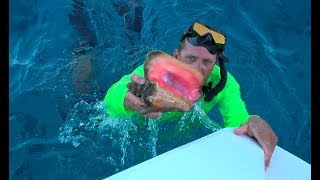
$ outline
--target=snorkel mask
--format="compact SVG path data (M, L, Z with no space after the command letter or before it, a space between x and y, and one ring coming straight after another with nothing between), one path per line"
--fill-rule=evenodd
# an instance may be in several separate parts
M201 46L206 48L209 52L211 55L217 54L218 59L220 68L220 72L221 78L218 84L213 88L211 87L213 82L209 82L207 86L202 86L202 91L205 95L205 96L204 100L208 102L212 100L214 96L218 94L224 87L226 83L227 76L227 72L225 68L224 63L225 61L228 62L228 58L223 55L224 50L224 46L226 42L226 36L220 32L212 28L205 24L197 22L194 22L188 29L187 28L181 37L180 40L181 43L185 38L191 45L196 46Z

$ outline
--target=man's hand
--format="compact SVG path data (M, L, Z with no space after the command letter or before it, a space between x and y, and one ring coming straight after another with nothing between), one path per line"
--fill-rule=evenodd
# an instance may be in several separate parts
M149 118L156 118L161 116L162 114L162 112L152 112L152 109L148 108L144 102L138 97L133 93L130 91L128 91L125 97L125 103L124 101L125 108L136 111L142 115ZM130 83L136 83L142 87L142 86L145 82L145 79L139 76L135 75L131 75L130 78L132 82ZM139 89L139 86L138 87Z
M278 142L278 138L273 131L266 121L264 121L261 117L257 116L251 116L249 120L245 123L240 126L242 127L237 128L234 130L235 134L240 135L245 134L256 139L263 149L264 153L265 167L269 167L271 157L274 150Z

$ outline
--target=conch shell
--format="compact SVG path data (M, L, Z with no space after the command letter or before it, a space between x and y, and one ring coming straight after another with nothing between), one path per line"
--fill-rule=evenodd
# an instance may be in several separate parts
M170 111L178 111L185 112L190 110L194 103L200 99L201 95L200 89L204 82L204 79L202 75L190 65L184 63L165 53L164 52L155 50L148 53L145 59L144 66L144 71L146 83L142 85L138 85L137 83L131 83L127 86L129 90L133 92L136 96L140 97L149 108L153 111L159 111L163 112Z

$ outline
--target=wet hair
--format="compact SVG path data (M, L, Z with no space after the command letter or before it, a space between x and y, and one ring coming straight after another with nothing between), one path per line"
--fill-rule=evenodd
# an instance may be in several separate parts
M222 91L225 86L227 79L227 71L225 67L224 61L225 61L222 56L222 52L217 52L217 56L220 68L220 74L221 78L219 82L216 86L212 88L212 82L209 82L207 86L206 85L202 86L201 90L205 96L204 100L207 102L209 102L221 91ZM183 48L185 48L186 45L185 44L186 38L180 42L177 49L179 53L180 53Z
M180 54L181 50L185 48L185 44L186 38L180 42L177 49Z

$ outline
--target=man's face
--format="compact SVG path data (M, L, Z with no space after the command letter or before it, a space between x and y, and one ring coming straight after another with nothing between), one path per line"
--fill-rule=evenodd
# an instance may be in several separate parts
M217 58L216 54L214 55L210 54L208 50L204 47L200 46L192 46L186 39L185 42L185 47L181 50L180 54L177 48L174 52L174 57L179 60L194 67L196 69L204 76L205 80L206 81L210 74L213 69L214 65L216 64Z

